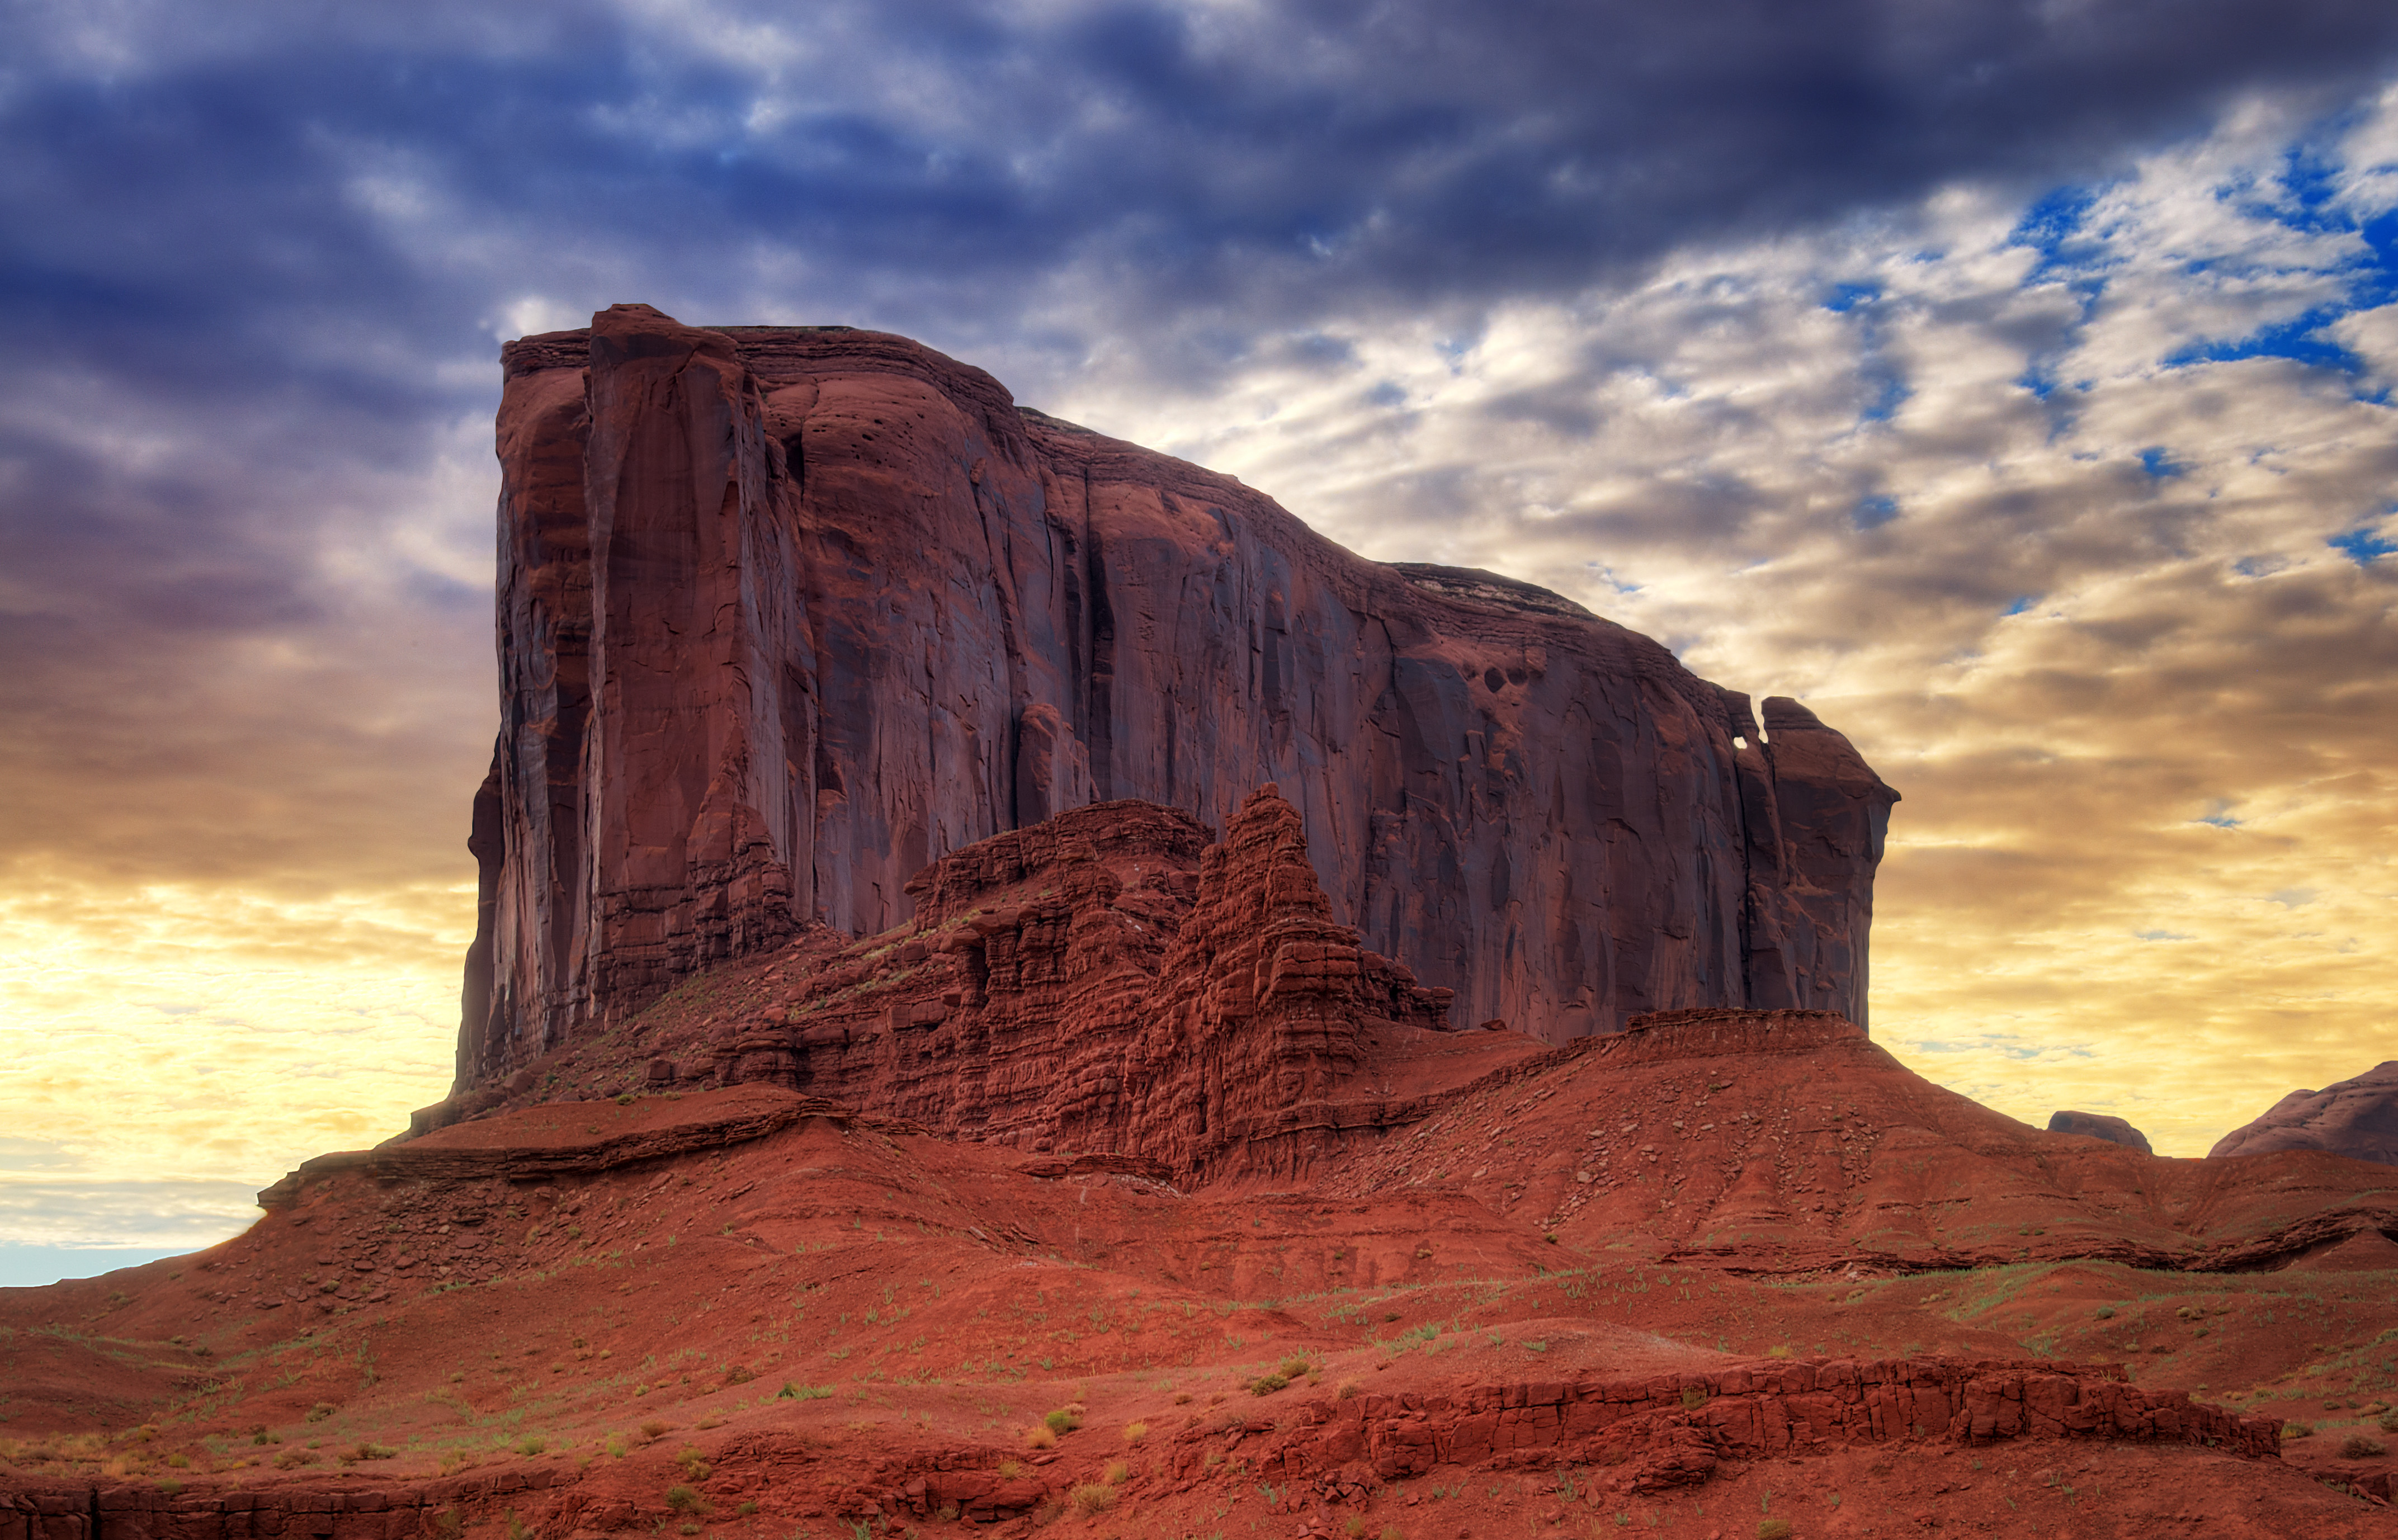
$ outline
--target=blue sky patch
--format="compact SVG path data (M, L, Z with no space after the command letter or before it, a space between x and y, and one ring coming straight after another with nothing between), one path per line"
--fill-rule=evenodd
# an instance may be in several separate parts
M1893 496L1878 494L1860 499L1852 511L1852 517L1854 527L1861 531L1878 528L1897 518L1900 510L1897 500Z
M1585 568L1593 573L1596 579L1618 595L1630 595L1642 591L1644 585L1620 578L1613 568L1597 561L1585 561Z
M2161 366L2169 369L2198 363L2232 361L2255 358L2281 358L2351 375L2363 374L2365 365L2357 355L2324 333L2323 329L2350 312L2350 305L2315 306L2291 320L2269 326L2240 338L2199 340L2162 358Z
M2347 533L2330 537L2325 544L2339 550L2359 566L2365 566L2381 558L2398 552L2398 544L2367 528L2360 527Z
M42 1288L55 1282L98 1277L110 1272L186 1253L195 1248L86 1248L0 1242L0 1288Z
M2056 280L2069 270L2089 267L2101 250L2095 239L2087 236L2084 221L2098 197L2098 187L2066 186L2054 190L2030 205L2004 244L2029 248L2041 258L2022 280L2025 287Z
M2032 610L2039 601L2040 596L2034 595L2018 597L2001 612L2002 617L2010 617L2023 615Z
M1835 286L1830 296L1823 304L1823 308L1835 313L1845 314L1862 304L1868 304L1880 298L1881 288L1874 284L1841 283Z
M1890 420L1898 409L1914 392L1896 373L1876 369L1867 371L1863 377L1868 383L1879 382L1880 387L1876 396L1860 412L1860 422L1882 422Z
M2150 477L2162 480L2185 475L2186 467L2173 461L2166 450L2161 446L2151 446L2141 451L2139 456L2143 467Z

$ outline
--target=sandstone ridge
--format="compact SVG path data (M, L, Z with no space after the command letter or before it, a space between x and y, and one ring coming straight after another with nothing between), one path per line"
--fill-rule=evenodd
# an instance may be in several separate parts
M1307 862L1364 947L1454 993L1460 1020L1501 1020L1550 1042L1613 1029L1642 1011L1690 1006L1831 1008L1863 1023L1872 883L1893 793L1839 735L1793 700L1749 701L1688 673L1662 645L1499 574L1360 560L1231 479L1021 410L990 376L899 337L839 328L686 328L645 306L615 306L584 331L525 338L505 348L498 622L503 730L472 820L483 899L467 972L457 1088L479 1090L578 1038L603 1032L710 965L767 953L819 924L845 939L879 935L911 918L910 878L953 851L1090 804L1140 798L1221 828L1253 786L1277 783L1301 817Z
M2211 1158L2308 1149L2385 1165L2398 1165L2398 1061L2385 1061L2361 1075L2315 1090L2294 1090L2254 1121L2223 1136L2208 1152Z

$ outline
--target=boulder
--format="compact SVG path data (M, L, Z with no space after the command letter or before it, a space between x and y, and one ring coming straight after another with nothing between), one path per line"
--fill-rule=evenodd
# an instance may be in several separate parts
M2102 1140L2147 1154L2154 1154L2144 1133L2121 1117L2076 1111L2058 1110L2053 1113L2047 1126L2047 1131L2080 1135Z

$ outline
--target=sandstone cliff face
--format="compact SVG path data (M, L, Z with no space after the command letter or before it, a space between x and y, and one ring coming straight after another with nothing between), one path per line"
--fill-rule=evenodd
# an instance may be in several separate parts
M471 1088L629 1012L707 963L757 952L819 921L850 937L881 932L910 916L909 878L949 852L1090 802L1141 797L1220 828L1252 786L1279 783L1302 819L1308 863L1367 946L1455 993L1461 1021L1497 1018L1554 1041L1614 1028L1640 1010L1712 1005L1865 1010L1871 877L1894 797L1841 737L1792 701L1767 701L1761 735L1745 698L1691 676L1662 647L1542 590L1489 574L1364 561L1232 480L1020 410L990 377L898 337L838 329L686 328L642 306L616 306L585 331L527 338L505 348L498 616L504 724L475 824L488 901L468 974L458 1075Z
M2398 1166L2398 1060L2386 1061L2359 1076L2315 1090L2293 1090L2256 1120L2224 1136L2210 1150L2209 1158L2291 1150L2309 1150Z

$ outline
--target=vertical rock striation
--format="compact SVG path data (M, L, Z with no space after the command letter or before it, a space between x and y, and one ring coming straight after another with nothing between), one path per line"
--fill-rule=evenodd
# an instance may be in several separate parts
M692 970L774 944L814 920L859 936L910 917L909 879L950 851L1098 800L1145 798L1224 828L1249 788L1273 781L1292 802L1316 878L1369 946L1456 994L1460 1020L1497 1018L1555 1041L1617 1027L1637 1011L1713 1005L1834 1009L1863 1020L1872 880L1893 793L1842 738L1793 701L1767 700L1761 734L1745 698L1691 675L1663 647L1545 591L1487 573L1365 561L1233 480L1019 409L990 376L898 337L838 328L693 328L633 304L505 349L498 619L504 722L475 830L489 899L468 969L458 1078L473 1087L646 1002Z

